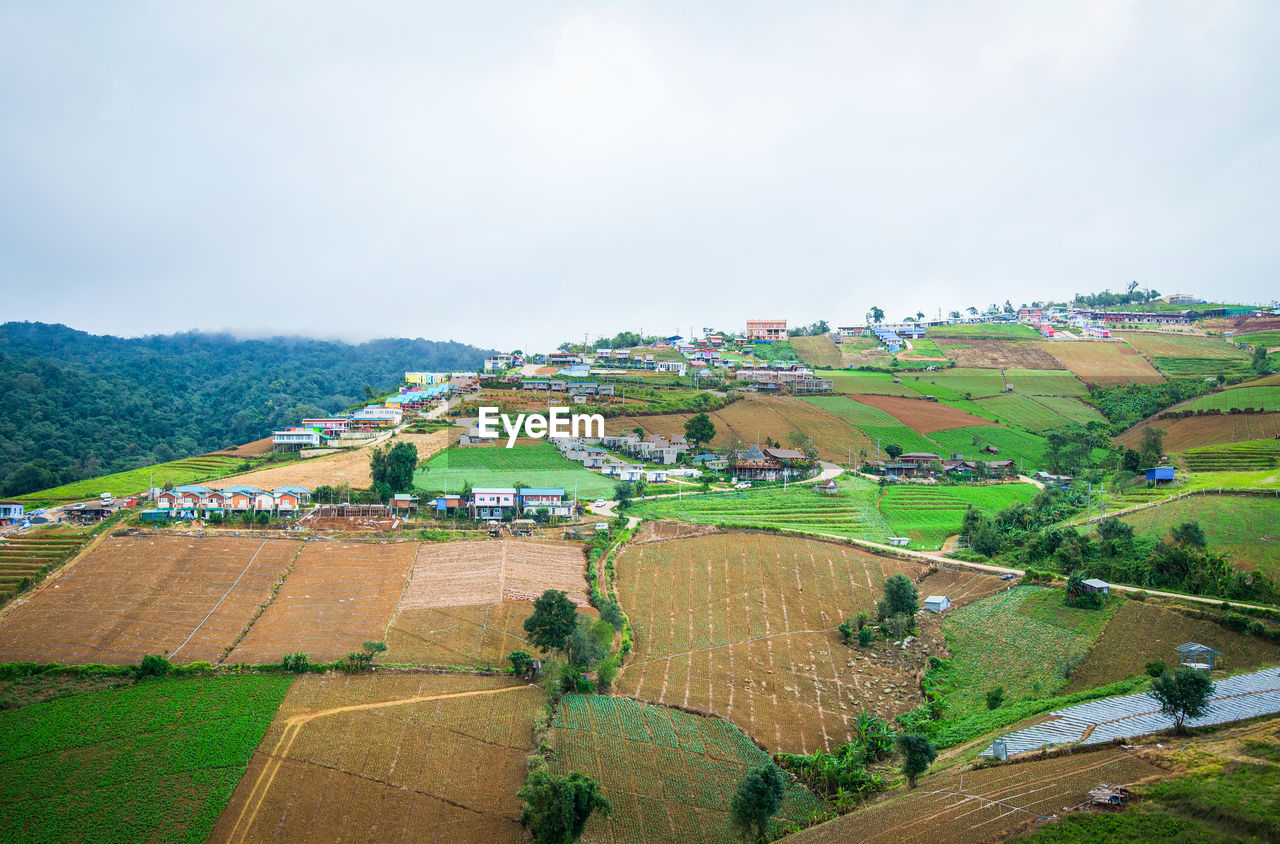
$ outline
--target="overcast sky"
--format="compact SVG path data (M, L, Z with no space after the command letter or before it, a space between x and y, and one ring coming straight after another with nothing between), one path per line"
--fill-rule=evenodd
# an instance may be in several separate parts
M210 3L4 2L0 11L0 318L61 322L93 332L135 335L198 328L362 339L397 335L460 340L488 347L544 348L584 333L740 328L747 316L852 322L877 303L890 317L1126 286L1254 302L1280 296L1280 2L747 3Z

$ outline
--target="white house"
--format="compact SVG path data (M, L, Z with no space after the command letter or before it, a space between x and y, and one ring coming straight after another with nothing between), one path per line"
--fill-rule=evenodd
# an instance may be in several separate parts
M948 597L935 595L926 597L925 604L925 609L931 611L941 613L950 608L951 604Z
M318 448L321 443L321 434L312 428L306 427L289 427L273 432L273 447L279 451L299 450L305 448Z

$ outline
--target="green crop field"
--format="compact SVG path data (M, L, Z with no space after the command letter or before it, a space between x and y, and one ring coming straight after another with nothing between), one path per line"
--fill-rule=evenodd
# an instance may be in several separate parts
M920 451L933 452L937 450L937 444L927 437L917 433L901 423L889 413L844 396L810 397L807 401L857 427L875 444L878 439L881 450L891 444L895 444L903 448L904 452ZM877 455L872 450L867 456L873 460Z
M466 483L474 487L510 487L518 483L533 487L563 488L573 496L576 484L577 494L583 498L594 498L602 495L613 496L615 481L565 458L549 443L539 442L531 445L516 445L508 449L501 443L496 446L450 448L433 456L415 472L414 487L430 492L441 491L460 492Z
M928 335L936 339L941 338L992 339L998 340L1019 339L1040 339L1040 334L1029 326L1021 324L1005 324L983 323L932 327L927 330Z
M1236 565L1247 570L1257 569L1272 578L1280 577L1280 497L1261 497L1238 495L1194 495L1121 517L1140 535L1165 536L1174 525L1192 521L1197 522L1204 530L1210 551L1222 552Z
M920 394L905 384L895 384L893 380L895 376L885 373L861 372L838 370L818 370L815 374L819 377L832 379L834 392L851 395L856 394L891 395L915 397Z
M1023 483L1006 484L977 486L935 486L915 484L903 484L888 487L879 501L879 512L894 536L909 537L914 541L911 547L936 551L947 537L958 532L965 511L971 505L992 513L1016 502L1029 502L1039 490L1035 486Z
M1014 460L1023 474L1033 472L1041 468L1046 444L1043 437L1013 428L982 426L960 428L936 432L930 435L944 451L938 452L947 457L950 453L962 454L968 459L997 460ZM994 455L982 453L981 448L987 444L999 448L999 453ZM979 441L978 445L974 443L975 436Z
M846 476L838 480L841 491L836 495L821 494L814 491L811 484L794 484L785 489L773 487L723 493L712 493L636 502L627 512L632 515L650 518L708 524L779 528L844 536L873 538L882 542L887 528L876 507L877 486L870 481Z
M1030 397L1018 395L1009 395L982 399L975 402L1000 422L1012 424L1038 432L1060 427L1069 422L1052 409Z
M136 841L204 841L232 793L290 685L291 677L266 675L203 679L164 680L74 695L0 712L0 732L5 736L0 761L0 836L10 840L35 841L97 840Z
M907 354L912 357L920 357L945 358L945 356L935 341L926 337L909 341L912 348Z
M168 482L174 486L194 483L236 473L245 459L225 456L200 456L75 482L21 496L16 499L32 505L95 498L104 491L118 497L144 493L151 482L158 488Z
M1280 386L1244 386L1200 396L1181 408L1194 410L1207 409L1225 410L1249 408L1267 411L1280 411Z
M1068 421L1085 425L1092 421L1105 422L1105 417L1095 408L1076 398L1051 396L1037 396L1034 400L1049 408Z
M1006 389L1005 381L999 370L957 367L904 378L904 383L923 394L931 394L942 400L950 398L960 399L965 397L978 398L1003 394Z
M728 806L741 780L751 768L769 763L769 756L730 722L618 697L567 695L556 710L551 731L552 767L557 773L585 772L599 783L612 808L609 818L595 814L587 825L585 840L632 842L733 842L742 840L731 827ZM798 783L790 783L777 818L781 821L797 821L825 808L822 800Z
M1014 387L1015 392L1026 395L1045 396L1084 396L1088 391L1084 384L1069 371L1057 370L1005 369L1004 375L1009 384Z
M1182 461L1190 471L1250 471L1276 468L1280 463L1280 440L1271 439L1240 442L1192 448L1182 454Z
M1248 360L1228 360L1212 358L1184 358L1154 357L1152 359L1157 369L1169 377L1214 377L1221 375L1230 377L1250 375L1253 371Z
M1062 590L1022 586L950 612L943 621L943 631L952 655L942 687L948 718L986 710L984 694L996 686L1004 686L1006 702L1051 696L1068 683L1070 668L1082 660L1105 626L1116 604L1095 611L1064 607Z

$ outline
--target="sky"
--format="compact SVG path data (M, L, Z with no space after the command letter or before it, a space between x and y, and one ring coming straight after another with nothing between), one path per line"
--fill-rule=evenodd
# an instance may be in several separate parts
M124 336L201 329L361 340L399 335L532 350L629 329L658 334L741 329L747 317L850 324L878 304L891 319L1013 300L1014 305L1138 283L1145 288L1254 303L1280 297L1280 2L972 2L430 3L426 2L30 3L0 1L0 320L38 320Z

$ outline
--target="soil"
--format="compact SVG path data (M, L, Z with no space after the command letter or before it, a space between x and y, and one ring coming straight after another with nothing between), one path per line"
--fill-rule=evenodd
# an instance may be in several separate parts
M285 466L262 469L223 479L222 488L235 485L250 485L265 489L294 485L313 489L321 485L342 486L348 484L353 488L365 489L371 487L370 458L371 446L344 450L335 454L303 461ZM418 448L419 462L444 449L454 437L448 429L427 434L401 433L385 443L410 442Z
M854 395L854 399L860 402L887 412L914 431L923 434L963 427L984 426L996 426L992 421L951 407L942 403L896 396L874 395Z
M1101 341L1065 341L1043 342L1040 347L1058 360L1089 386L1107 386L1136 383L1149 384L1160 383L1165 380L1138 351L1124 343Z
M946 355L961 367L1012 369L1061 370L1066 368L1061 361L1045 351L1035 341L1009 342L981 339L966 339L961 346L944 349Z

